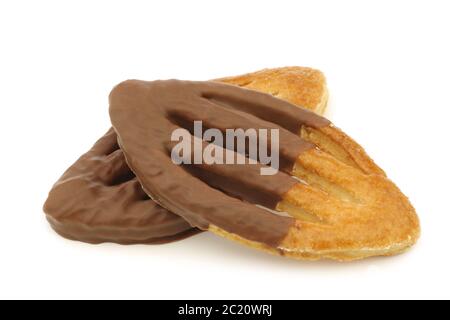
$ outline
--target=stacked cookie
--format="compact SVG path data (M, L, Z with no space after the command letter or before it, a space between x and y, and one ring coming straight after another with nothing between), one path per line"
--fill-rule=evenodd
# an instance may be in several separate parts
M44 207L48 221L57 232L67 238L91 243L114 242L125 244L142 243L162 243L182 239L202 231L209 231L226 238L270 253L303 259L321 259L353 260L378 255L390 255L402 252L414 244L419 236L419 223L414 209L407 199L355 141L318 114L324 111L328 97L324 76L318 71L307 68L294 67L259 71L252 74L203 82L181 81L126 81L115 87L110 95L110 114L113 128L73 165L66 172L54 186ZM195 136L193 125L198 122L221 133L231 129L254 130L276 130L278 136L279 165L271 176L260 173L271 166L246 150L216 146L212 140L200 141L205 147L212 146L215 152L231 152L246 159L242 164L224 164L193 162L180 164L173 161L173 134L178 128ZM275 141L268 138L267 144L273 146ZM183 157L195 159L194 153Z

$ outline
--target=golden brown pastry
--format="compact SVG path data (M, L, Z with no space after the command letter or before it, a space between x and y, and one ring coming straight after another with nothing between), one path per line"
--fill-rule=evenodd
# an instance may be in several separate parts
M328 93L325 76L321 71L312 68L295 66L293 67L287 67L271 69L267 69L243 75L218 79L217 81L230 84L236 85L250 89L267 93L296 105L313 111L320 115L324 114L328 99Z
M192 225L246 245L275 254L301 259L321 259L353 260L375 256L396 254L405 251L417 241L420 231L418 217L409 201L359 145L326 119L269 95L220 83L179 81L175 80L150 82L131 80L119 84L110 94L110 113L112 124L118 135L118 141L129 165L142 184L144 189L156 202L185 219ZM268 166L260 162L256 165L185 164L180 166L173 163L171 133L180 128L191 131L193 122L201 120L205 127L219 129L222 133L231 128L279 130L280 171L273 176L264 176L259 173Z

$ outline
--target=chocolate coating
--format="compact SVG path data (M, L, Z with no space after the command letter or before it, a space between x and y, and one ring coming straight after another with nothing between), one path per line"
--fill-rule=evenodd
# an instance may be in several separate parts
M275 247L283 240L295 219L274 214L253 204L258 204L273 209L287 191L298 182L289 175L297 158L301 153L315 147L297 136L301 126L321 127L330 124L326 119L266 94L222 84L207 82L192 82L175 80L148 82L133 80L121 83L110 94L110 115L113 126L118 134L118 140L130 167L140 180L145 191L157 202L169 210L183 217L192 225L206 231L212 225L249 240ZM181 126L187 129L196 121L201 120L207 128L216 128L222 130L240 128L245 129L278 129L280 133L280 148L281 172L274 176L264 177L259 174L258 166L250 165L215 165L177 166L173 164L170 157L172 132Z
M64 174L53 187L44 206L44 210L51 225L57 233L67 238L91 243L112 242L124 244L142 243L157 244L178 240L199 232L199 230L191 227L185 220L161 207L151 200L143 190L139 182L127 165L124 156L117 143L117 136L112 128L89 151L78 159Z

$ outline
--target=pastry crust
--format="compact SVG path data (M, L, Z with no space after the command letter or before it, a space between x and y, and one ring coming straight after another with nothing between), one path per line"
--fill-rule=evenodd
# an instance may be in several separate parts
M419 220L413 207L407 198L354 140L325 119L280 100L252 90L242 90L229 85L174 80L151 82L130 80L117 85L110 95L110 113L112 122L119 136L119 143L126 156L127 162L140 180L148 194L166 208L188 220L192 225L248 246L275 254L298 259L331 259L346 261L397 254L406 250L416 242L420 234ZM174 165L170 157L170 132L201 119L209 127L223 131L229 128L276 128L280 134L280 161L286 161L279 173L269 178L263 177L250 165L233 166L221 165L197 165L181 167ZM260 206L279 211L270 214Z
M243 75L218 79L216 81L235 85L267 93L301 107L313 111L318 114L323 115L327 106L328 98L328 91L325 76L321 71L306 67L292 66L294 67L286 67L263 70Z
M341 261L353 261L375 256L389 256L403 253L415 244L420 236L420 223L415 210L407 198L372 160L357 143L333 125L320 129L314 138L316 145L326 144L328 148L310 150L299 157L292 174L305 181L308 185L298 185L287 192L277 207L277 211L287 212L297 220L278 248L272 248L260 243L251 241L225 231L215 226L210 226L209 230L218 235L254 248L274 254L297 259L309 260L330 259ZM303 128L301 135L306 140L313 141L309 133L315 129ZM349 156L338 161L337 153L341 158L343 153Z

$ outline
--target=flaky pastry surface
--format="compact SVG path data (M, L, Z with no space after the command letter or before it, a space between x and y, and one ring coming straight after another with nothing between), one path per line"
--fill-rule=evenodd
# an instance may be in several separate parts
M414 209L407 198L372 160L361 146L327 120L279 99L251 90L245 90L221 84L172 80L151 82L131 80L117 85L110 95L110 111L112 122L119 136L119 142L129 165L139 178L147 193L165 207L188 220L193 225L246 245L284 256L301 259L317 259L324 258L345 261L403 252L417 241L420 233L419 221ZM176 166L171 162L167 147L171 131L186 126L193 120L201 120L209 127L222 129L231 128L274 128L280 131L280 158L285 164L273 178L262 177L254 167L239 168L235 166L199 165L193 170ZM272 208L258 193L271 196L279 202ZM270 214L260 206L280 212ZM149 160L158 158L155 164Z
M420 223L415 210L408 199L372 160L358 144L336 127L330 126L319 129L303 128L300 134L303 138L316 144L318 148L302 154L298 159L293 171L293 175L303 180L307 185L300 184L289 190L277 207L277 211L286 212L296 218L296 222L278 248L274 249L259 243L250 241L210 225L211 231L221 236L270 253L298 259L312 260L327 259L343 261L353 261L375 256L389 256L403 253L417 242L420 235Z
M286 67L270 69L266 69L238 76L216 79L220 82L236 85L250 89L267 93L296 105L313 111L320 115L324 114L328 100L328 92L325 75L320 71L312 68L304 67L295 66L291 67Z

